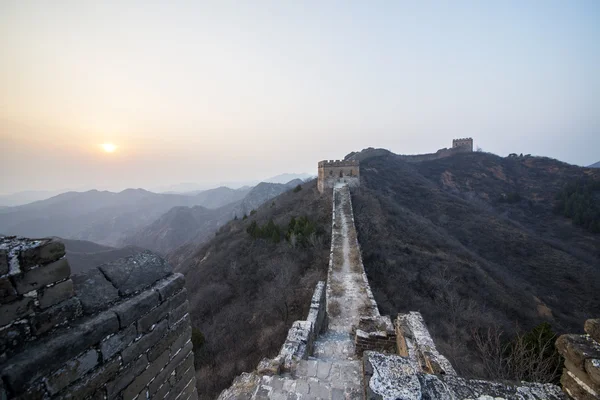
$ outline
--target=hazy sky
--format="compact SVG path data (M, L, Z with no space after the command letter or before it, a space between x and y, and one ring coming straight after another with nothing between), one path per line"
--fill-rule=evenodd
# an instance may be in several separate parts
M6 193L29 189L154 187L183 182L209 182L258 179L285 172L316 172L317 160L343 157L348 152L368 147L383 147L402 154L430 152L451 145L451 138L473 136L476 146L503 156L513 151L549 156L584 166L600 160L600 1L475 1L471 2L331 1L62 1L0 0L0 137L2 145L0 192ZM114 153L104 153L98 145L109 142L118 146Z

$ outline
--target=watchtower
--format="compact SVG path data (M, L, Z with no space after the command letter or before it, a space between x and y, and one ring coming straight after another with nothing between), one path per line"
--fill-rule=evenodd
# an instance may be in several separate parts
M351 186L358 186L360 179L359 162L356 160L323 160L318 163L318 190L322 193L327 188L332 188L336 182L341 182L346 183Z
M465 151L472 152L473 150L473 139L471 138L461 138L457 139L453 139L452 146L453 149L460 148L461 150L467 152Z

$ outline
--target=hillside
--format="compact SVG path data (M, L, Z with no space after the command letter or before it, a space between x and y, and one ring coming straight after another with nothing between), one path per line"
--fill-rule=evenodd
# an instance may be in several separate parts
M378 151L371 157L359 153L352 156L361 158L361 186L353 195L356 224L368 277L382 313L391 314L413 310L422 312L441 351L450 358L462 375L485 377L473 341L473 330L495 326L511 335L518 328L529 329L547 320L557 332L579 332L584 320L593 317L600 306L600 237L574 225L570 220L553 212L555 197L567 183L583 178L600 181L600 171L573 166L551 159L536 157L501 158L487 153L469 153L417 164L407 164L391 153Z
M152 222L161 215L176 206L193 206L198 204L199 200L193 196L154 193L141 189L128 189L118 193L93 190L85 192L67 192L46 200L0 210L0 233L33 237L53 236L90 241L107 245L117 245L124 236Z
M593 164L588 166L588 168L600 168L600 161L597 162Z
M176 266L176 270L185 273L193 325L205 337L205 344L196 353L200 397L204 399L214 398L239 372L252 370L263 356L272 356L277 353L293 321L305 317L316 282L325 278L330 244L331 198L317 193L315 180L303 185L303 189L299 191L288 191L257 208L257 212L245 219L233 220L221 228L215 237L203 246L189 244L169 255L171 263ZM283 237L277 243L269 239L254 238L246 231L251 225L266 226L270 219L285 232L292 217L308 217L319 233L314 235L310 241L298 241L295 247Z
M248 195L252 188L250 187L245 187L237 189L233 189L222 186L217 188L197 192L187 193L182 193L185 194L194 195L199 205L211 209L215 209L231 203L233 203L241 200Z
M123 238L120 244L142 247L165 255L187 244L193 249L204 243L213 236L218 228L237 216L241 218L272 198L296 186L300 181L292 181L286 184L260 183L248 191L247 189L241 189L235 190L237 196L241 193L246 193L242 199L215 209L208 209L200 206L188 207L174 207L151 223ZM210 197L201 197L203 193L196 195L206 204ZM218 190L221 195L224 191L220 187ZM232 189L223 188L231 194Z

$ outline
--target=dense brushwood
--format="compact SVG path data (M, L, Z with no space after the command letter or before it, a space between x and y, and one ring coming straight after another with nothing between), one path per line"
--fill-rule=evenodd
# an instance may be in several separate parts
M557 195L568 183L584 177L600 182L600 171L577 167L546 158L532 157L503 158L483 153L460 154L449 158L416 164L407 164L391 153L380 152L374 157L363 157L361 164L361 187L354 191L353 198L357 228L367 273L381 312L388 314L417 310L422 312L440 348L464 375L487 377L473 342L474 330L491 326L512 336L519 329L528 330L547 320L556 332L578 332L585 319L596 316L600 305L600 236L575 225L568 219L553 212Z
M303 185L301 190L291 190L266 203L245 219L233 220L219 230L214 238L203 247L194 249L191 244L179 250L185 255L171 254L170 259L186 277L192 320L197 337L203 337L203 343L196 350L198 388L201 398L213 398L241 372L254 369L262 357L273 356L278 352L293 321L305 318L316 282L325 278L330 245L331 205L330 196L321 196L316 189L316 180ZM269 235L251 234L252 226L270 227ZM281 232L277 240L273 240L273 232Z

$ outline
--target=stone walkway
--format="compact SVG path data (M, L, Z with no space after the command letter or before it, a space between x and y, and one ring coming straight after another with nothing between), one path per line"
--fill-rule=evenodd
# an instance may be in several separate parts
M299 362L295 371L284 375L262 376L259 386L252 399L316 399L347 400L364 398L362 379L362 362L355 354L353 334L361 316L372 316L373 309L369 307L368 284L363 276L364 271L356 239L356 233L353 220L349 187L339 184L334 190L334 221L332 233L332 256L330 262L327 285L328 331L321 334L315 343L312 357Z

